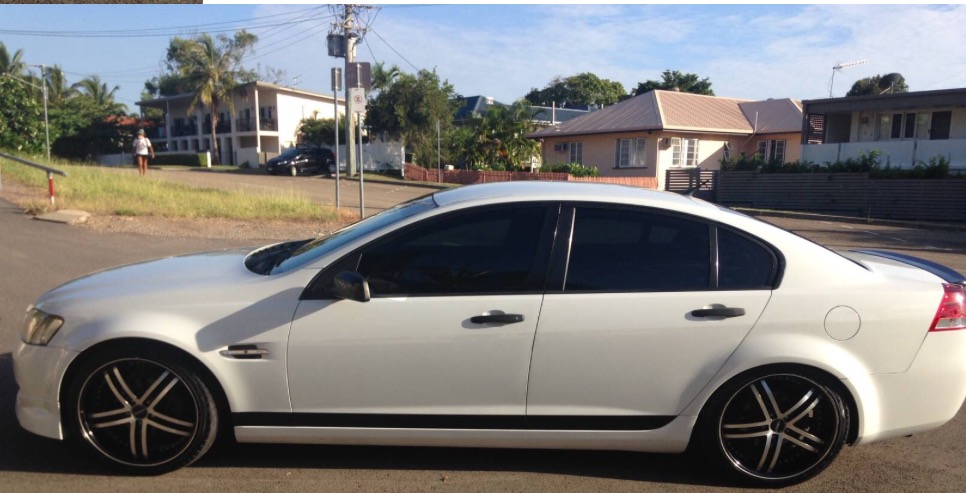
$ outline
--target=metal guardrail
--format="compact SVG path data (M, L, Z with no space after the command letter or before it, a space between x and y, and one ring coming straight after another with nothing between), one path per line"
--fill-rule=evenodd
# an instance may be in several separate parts
M20 158L19 157L0 152L0 158L10 159L10 160L35 168L40 169L46 172L48 177L49 195L51 205L55 205L55 192L53 175L56 174L64 177L68 176L66 172L57 169ZM0 172L0 190L2 190L2 172Z

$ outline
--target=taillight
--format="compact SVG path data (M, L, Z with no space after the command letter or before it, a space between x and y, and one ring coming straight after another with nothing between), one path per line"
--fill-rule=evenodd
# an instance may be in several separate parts
M962 329L966 329L966 291L963 286L952 284L943 284L944 290L944 295L940 304L933 322L929 330L932 331L942 331Z

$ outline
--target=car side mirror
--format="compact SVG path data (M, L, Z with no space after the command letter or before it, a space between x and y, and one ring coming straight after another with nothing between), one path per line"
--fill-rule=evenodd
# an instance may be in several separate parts
M368 283L362 275L353 271L343 271L335 276L333 280L333 285L330 290L330 294L336 298L356 301L361 302L367 302L371 299L369 287Z

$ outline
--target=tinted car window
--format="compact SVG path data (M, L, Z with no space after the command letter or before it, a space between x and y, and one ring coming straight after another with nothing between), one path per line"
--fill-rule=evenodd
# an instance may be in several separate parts
M719 289L770 289L776 269L776 261L774 255L764 247L756 242L730 231L718 228L719 279Z
M710 275L710 255L709 226L699 222L642 211L615 209L578 208L576 212L570 259L565 284L565 291L677 291L709 289Z
M547 211L545 206L534 206L480 211L455 215L420 226L416 226L362 253L357 271L368 279L372 296L480 293L522 292L542 290L544 280L539 268L534 267Z

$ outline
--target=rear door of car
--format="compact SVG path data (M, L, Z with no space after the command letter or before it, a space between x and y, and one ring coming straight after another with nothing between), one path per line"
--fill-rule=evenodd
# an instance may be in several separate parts
M781 257L766 245L739 232L695 217L640 207L616 207L597 204L579 204L563 211L561 221L573 224L570 244L556 249L549 288L544 303L534 344L527 402L527 416L598 416L599 424L583 419L587 428L620 426L632 429L649 429L648 417L669 417L678 414L714 375L760 316L780 275ZM629 416L641 416L640 423L625 419Z

